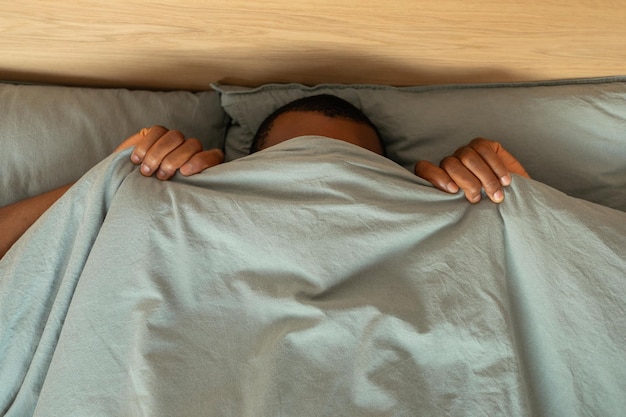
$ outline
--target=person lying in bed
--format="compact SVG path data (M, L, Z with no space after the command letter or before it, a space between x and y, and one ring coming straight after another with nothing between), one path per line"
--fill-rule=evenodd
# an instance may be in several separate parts
M254 137L250 151L251 154L299 136L323 136L348 142L384 156L384 147L377 128L363 112L348 102L335 96L323 94L295 100L278 109L263 121ZM429 182L440 190L452 193L462 190L470 203L477 203L481 198L482 189L493 202L500 203L504 198L503 187L510 184L512 173L529 178L528 174L521 164L497 142L481 138L477 138L442 160L439 167L428 161L418 161L414 168L415 174ZM168 180L178 171L183 175L192 175L223 162L223 154L217 149L203 151L200 142L194 139L186 139L179 131L171 131L159 125L143 130L121 144L117 150L135 146L131 159L136 164L141 164L141 174L148 176L154 175L161 180Z
M347 142L384 156L385 150L377 128L364 113L347 101L331 95L317 95L296 100L278 109L263 121L253 139L250 153L254 153L299 136L323 136ZM414 170L416 175L426 180L438 189L450 193L456 193L462 190L470 203L480 202L482 189L495 204L504 201L503 188L511 183L511 173L529 177L522 165L496 141L478 138L461 147L452 155L445 157L438 166L428 161L417 161ZM224 161L224 153L218 149L203 150L201 143L195 138L186 139L181 132L160 126L153 126L142 130L124 141L115 152L134 146L130 161L140 166L140 172L145 176L154 176L161 180L169 180L177 172L185 176L197 174ZM0 208L0 259L13 244L71 185L70 184L46 193Z

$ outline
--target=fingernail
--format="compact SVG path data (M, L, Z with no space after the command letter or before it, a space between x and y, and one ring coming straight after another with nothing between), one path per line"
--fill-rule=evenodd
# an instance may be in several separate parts
M447 184L446 185L446 190L451 193L456 193L459 191L459 187L452 181Z
M493 197L495 202L500 202L504 199L504 195L502 191L503 190L498 190L494 193Z
M139 163L141 160L138 155L137 155L133 153L131 156L131 161L135 163Z
M501 184L504 186L508 186L511 182L511 178L509 174L503 176L500 178Z
M184 176L188 176L191 170L191 166L189 163L185 163L184 165L179 168L179 172Z
M150 169L147 165L143 164L141 167L141 172L145 174L149 174L150 173Z
M165 178L166 174L163 170L158 170L157 175L160 178Z

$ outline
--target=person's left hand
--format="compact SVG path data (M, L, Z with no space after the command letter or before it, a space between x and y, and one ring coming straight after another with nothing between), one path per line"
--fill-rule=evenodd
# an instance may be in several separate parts
M468 201L476 204L481 198L481 190L484 189L488 197L494 202L499 203L503 201L504 197L503 187L511 183L511 174L517 174L530 179L530 177L519 161L515 158L497 142L481 138L473 139L469 144L458 149L454 154L443 159L438 167L429 161L420 161L415 164L415 174L429 182L439 189L451 193L455 193L462 189Z
M156 173L156 177L161 180L168 180L178 171L185 176L196 174L208 168L223 163L224 155L222 151L218 149L203 150L201 142L194 138L186 139L181 132L174 130L169 130L161 126L154 126L150 128L145 128L136 134L126 139L116 148L115 152L134 146L136 146L131 155L131 161L137 165L141 165L140 172L145 176L151 176Z

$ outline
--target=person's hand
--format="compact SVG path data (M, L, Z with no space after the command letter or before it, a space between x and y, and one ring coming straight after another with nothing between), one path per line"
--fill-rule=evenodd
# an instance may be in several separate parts
M131 161L137 165L141 165L140 172L145 176L151 176L156 173L156 177L161 180L170 179L178 170L182 175L187 176L199 173L208 168L222 163L224 159L223 151L216 149L204 150L199 140L192 138L186 139L183 134L175 130L169 130L161 126L155 126L143 129L120 144L115 151L120 151L129 147L136 146L131 155Z
M463 190L468 201L476 204L481 198L481 190L484 189L488 197L494 202L499 203L503 201L504 197L503 187L511 184L511 174L517 174L527 178L531 178L521 164L497 142L481 138L473 139L469 144L458 149L454 154L443 159L438 167L429 161L418 161L415 166L415 174L429 182L439 189L451 193L457 193L459 189Z

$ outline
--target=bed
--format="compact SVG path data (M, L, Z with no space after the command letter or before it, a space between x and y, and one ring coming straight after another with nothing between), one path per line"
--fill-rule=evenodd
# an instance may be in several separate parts
M22 2L5 6L1 17L3 61L0 68L0 207L74 181L78 182L0 259L0 414L5 416L110 415L485 416L620 416L626 406L626 58L623 46L625 9L617 2L480 2L324 2L157 2ZM380 130L387 158L327 137L300 137L248 156L251 136L269 113L293 99L323 93L338 95L363 110ZM418 159L437 161L477 136L498 140L524 164L533 179L514 177L503 204L468 204L462 195L439 192L411 172ZM193 177L176 176L166 183L141 176L129 159L130 151L112 152L125 137L158 123L225 152L226 162Z

